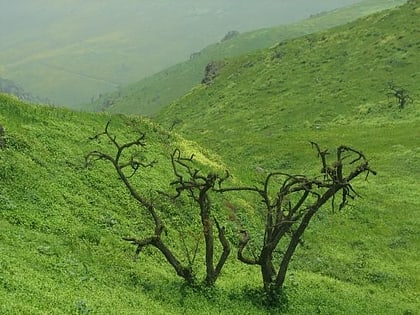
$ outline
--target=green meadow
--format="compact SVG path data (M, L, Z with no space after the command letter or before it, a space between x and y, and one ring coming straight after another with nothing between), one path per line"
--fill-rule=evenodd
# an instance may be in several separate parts
M0 95L0 123L4 128L4 146L0 150L0 314L406 314L418 314L420 307L420 185L420 95L418 85L420 73L420 3L412 0L403 6L374 14L330 30L284 41L269 48L217 62L217 72L211 83L198 85L158 113L154 120L134 115L80 112L49 106L28 104L6 95ZM98 141L89 138L104 131L108 120L110 131L120 143L126 143L145 133L146 145L138 155L144 162L157 160L153 168L142 169L131 180L140 193L154 201L167 227L166 241L185 261L185 252L198 244L196 268L199 280L203 274L203 243L194 242L200 226L196 226L198 210L188 197L172 202L155 191L174 193L170 154L177 148L187 155L195 154L197 169L221 173L229 169L234 184L257 185L268 172L279 171L295 174L319 175L321 164L309 141L314 141L331 152L343 143L363 152L378 175L357 179L352 186L361 195L341 210L326 205L311 223L291 263L284 290L288 303L268 308L261 296L260 268L243 265L235 258L239 230L245 226L252 227L256 247L261 237L260 209L247 194L212 196L215 217L225 226L232 252L215 286L208 289L199 282L193 286L186 285L154 248L145 248L136 262L132 259L136 248L121 238L126 237L145 237L154 231L146 211L133 200L109 163L97 160L86 168L84 156L95 149L112 153L115 148L105 139ZM389 88L389 82L406 90L412 100L400 109Z

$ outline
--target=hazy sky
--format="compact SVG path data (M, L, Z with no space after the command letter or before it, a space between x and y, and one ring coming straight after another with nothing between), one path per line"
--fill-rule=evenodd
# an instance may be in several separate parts
M94 31L101 27L109 28L113 25L116 29L134 19L141 22L143 27L135 30L139 32L162 31L162 25L166 32L177 34L183 29L188 36L188 30L196 24L201 25L195 29L205 36L201 42L207 44L230 30L236 30L243 31L293 22L315 13L359 2L359 0L225 0L84 0L0 0L0 33L3 41L9 39L17 32L22 36L22 32L32 33L35 29L44 30L66 21L74 20L74 29L82 27L85 32Z

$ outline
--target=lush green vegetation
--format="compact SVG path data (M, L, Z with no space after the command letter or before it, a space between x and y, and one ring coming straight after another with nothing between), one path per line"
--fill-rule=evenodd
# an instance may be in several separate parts
M316 15L293 24L243 33L232 38L209 46L199 52L192 54L190 60L170 67L154 75L147 77L136 83L123 87L120 91L110 94L106 94L94 102L83 106L92 110L106 110L112 112L132 114L152 115L186 93L202 81L206 64L213 60L219 60L224 58L236 56L263 48L267 48L279 42L336 26L344 24L371 13L395 6L404 2L403 0L396 1L376 0L365 0L347 7Z
M112 168L102 163L97 163L89 169L84 168L84 155L99 146L103 150L113 150L107 143L94 143L87 138L103 130L110 115L78 113L62 109L24 104L11 97L0 95L0 120L5 130L6 148L0 151L1 203L0 219L1 231L0 312L5 314L50 313L58 314L81 313L118 313L163 314L185 310L193 315L197 308L217 309L212 300L212 294L222 304L229 299L222 292L239 296L225 307L233 310L236 304L245 300L239 295L240 287L230 292L231 284L225 279L225 290L205 292L207 298L194 289L186 288L174 275L161 256L152 250L145 251L137 264L131 260L135 249L121 238L125 236L140 236L149 233L147 215L133 202ZM167 190L169 182L173 176L169 156L175 146L187 154L198 153L197 158L202 163L221 167L222 163L214 159L210 162L202 153L201 149L192 143L170 135L153 123L137 118L113 116L111 125L119 140L124 142L136 136L139 130L147 134L147 150L142 156L147 160L158 160L157 164L134 181L141 192L146 194L157 189ZM191 212L168 207L163 215L171 220L169 227L176 227L177 221L191 221ZM257 310L261 308L247 303L249 307ZM183 232L190 233L188 226ZM169 234L177 232L170 229Z
M161 255L152 249L147 249L136 263L132 261L134 248L120 238L148 235L149 219L131 198L111 167L98 161L88 168L84 167L84 156L93 149L113 150L106 141L96 142L87 139L102 131L107 121L111 119L110 129L122 142L131 140L141 131L146 133L147 147L142 156L147 161L158 160L158 164L132 179L143 194L157 189L168 190L172 175L169 156L177 146L185 153L196 153L198 166L207 170L230 170L236 183L253 184L262 180L268 171L279 170L291 173L319 174L320 164L308 141L312 140L332 148L340 144L347 144L363 150L378 175L367 182L359 179L353 186L362 196L340 212L326 206L311 225L291 265L285 288L289 303L284 314L415 314L420 307L418 263L420 259L420 194L418 184L420 172L420 149L417 136L420 132L420 97L417 85L420 61L419 22L420 13L419 1L412 1L401 8L377 14L338 29L289 41L266 50L226 61L213 84L196 88L159 115L160 122L186 137L165 131L158 123L137 117L99 113L82 113L45 106L32 106L0 94L0 124L4 126L6 147L0 151L0 314L198 314L250 314L279 313L279 309L266 309L259 291L260 277L258 268L241 265L232 254L215 288L189 287L176 277ZM226 226L228 237L234 246L240 226L252 227L253 235L259 235L258 210L252 207L245 194L225 199L215 197L217 214ZM185 199L174 205L158 199L169 227L169 236L178 236L177 229L185 222L193 222L191 215L196 209ZM401 110L393 99L387 97L388 80L409 91L413 101ZM192 225L184 232L193 238L197 232ZM172 241L174 248L182 253L182 242Z
M200 85L165 109L156 118L168 127L173 126L178 131L195 139L236 163L238 155L243 160L248 160L247 164L266 168L282 164L276 160L283 159L273 147L273 140L287 141L288 134L323 134L338 128L358 132L365 126L371 128L389 124L401 124L405 126L417 118L417 109L415 105L408 106L405 111L400 111L394 99L387 97L389 81L408 90L414 100L419 100L418 82L419 70L419 10L413 8L417 3L401 7L401 8L376 14L356 22L328 31L281 43L267 50L220 62L219 75L211 85ZM354 126L360 127L354 131Z
M295 268L324 274L341 281L365 288L372 285L391 295L398 292L408 297L418 309L419 278L415 271L418 266L419 239L415 232L419 227L418 213L420 194L416 181L419 175L419 152L418 139L420 119L418 81L420 60L419 23L420 11L418 1L412 1L400 8L376 14L351 24L329 31L282 43L268 50L225 61L219 75L210 86L199 86L157 116L161 122L213 150L224 158L241 180L256 177L261 169L270 171L278 169L301 173L314 167L307 158L310 153L309 140L334 146L343 143L362 149L369 157L380 175L366 184L360 183L364 197L349 210L335 216L323 215L308 236L308 248L299 253L307 259L295 261ZM387 88L390 81L409 90L414 102L401 111L393 98L388 99ZM411 302L396 299L390 304L403 308ZM404 246L394 244L403 238Z

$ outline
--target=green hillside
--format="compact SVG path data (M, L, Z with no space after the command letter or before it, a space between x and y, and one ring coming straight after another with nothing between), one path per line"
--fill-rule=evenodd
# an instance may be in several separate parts
M279 309L266 309L255 292L261 285L258 267L239 264L233 251L215 288L187 287L154 249L145 249L137 262L132 261L134 248L121 237L149 235L148 218L132 199L109 165L99 161L85 169L84 156L92 150L113 150L106 140L94 141L87 139L103 131L106 123L111 120L110 129L120 142L130 141L141 132L146 133L146 149L140 156L145 161L158 160L157 164L134 177L133 182L141 192L153 196L168 224L168 239L174 237L170 244L179 251L194 244L189 238L184 245L176 230L183 225L187 236L193 238L192 204L185 200L170 204L160 195L153 195L155 189L169 191L173 176L169 156L176 147L189 154L196 153L198 167L214 171L230 170L234 181L253 185L261 181L265 173L274 170L299 174L319 174L320 166L308 140L330 148L344 143L363 151L379 175L356 181L353 186L361 196L340 212L325 208L311 224L292 262L286 284L289 307L283 314L416 314L420 308L420 277L418 272L420 257L420 192L418 182L420 166L420 97L417 83L420 69L419 0L411 1L407 5L391 11L379 13L338 29L285 42L269 49L223 62L213 84L198 86L157 116L163 125L140 117L78 112L46 106L30 105L0 93L0 124L5 128L4 147L0 148L0 314L279 314ZM226 224L228 237L235 248L238 229L244 224L255 224L257 212L241 194L227 199L215 198L216 215ZM388 100L387 82L391 81L407 90L413 100L400 110L392 97ZM239 212L235 217L229 212L233 207Z
M412 2L397 9L372 15L359 21L325 32L307 36L281 43L267 50L220 62L218 75L210 85L201 84L157 115L158 121L185 135L189 136L235 162L238 156L249 156L248 164L264 164L264 160L273 161L263 154L264 159L260 158L258 152L271 153L277 160L279 151L272 149L273 141L280 138L283 142L289 134L327 134L334 130L339 138L343 130L358 132L362 127L377 128L383 125L398 124L405 126L418 120L418 110L417 103L420 97L418 78L420 74L420 45L419 39L420 25L418 2ZM387 96L389 82L408 90L414 102L399 110L394 98Z
M154 250L147 250L136 263L132 261L133 247L120 239L125 236L147 233L147 222L138 206L131 200L111 169L106 164L98 163L88 169L84 168L83 155L99 146L101 150L110 149L105 143L92 142L87 138L103 130L105 122L111 118L111 128L122 142L133 138L139 130L147 133L147 160L157 159L158 163L135 182L141 191L167 188L165 184L170 175L167 157L175 145L190 153L204 151L196 145L164 131L154 123L131 117L81 113L55 108L24 104L11 97L0 95L0 122L5 128L6 147L0 150L0 313L8 314L195 314L199 311L206 314L270 314L253 295L260 284L258 270L238 264L232 254L222 276L214 289L189 288L182 283ZM415 179L420 150L411 150L412 141L400 135L393 137L401 143L393 146L403 151L384 154L387 159L397 158L406 179L394 182L396 171L386 170L387 162L377 158L372 162L381 172L380 177L371 179L369 183L357 182L357 188L362 190L365 197L344 212L334 214L327 210L314 223L305 240L307 244L298 251L287 284L290 308L284 314L414 314L419 305L417 268L419 247L418 228L418 202ZM171 229L190 216L185 209L166 214L170 224L169 235L175 232ZM294 165L295 169L307 169L314 152L302 148L302 154L308 154L308 163ZM370 156L383 155L383 148L369 147L365 152ZM205 164L225 166L215 155L211 155L214 162L200 158ZM292 153L293 145L284 150Z
M409 297L419 310L420 279L416 270L419 266L420 239L417 232L420 228L419 213L420 190L418 183L420 172L420 150L418 138L420 134L420 92L418 86L420 71L420 10L418 1L411 1L400 8L375 14L356 22L328 31L285 42L266 50L237 58L224 60L219 73L212 85L200 85L157 115L158 121L185 136L194 140L221 155L242 179L256 177L261 170L270 171L279 169L289 172L301 172L311 167L307 158L309 154L308 140L330 145L346 144L362 149L380 174L362 188L363 199L357 201L348 213L321 219L322 231L312 232L311 253L305 252L306 260L296 263L297 268L320 273L347 283L357 283L360 287L373 286L391 294L398 292ZM391 81L409 91L414 102L399 110L394 98L388 96L388 85ZM364 270L378 268L369 275Z
M199 147L192 143L170 135L155 124L138 118L97 114L79 113L57 108L25 104L11 97L0 94L0 123L5 129L4 146L0 151L0 314L160 314L181 313L184 308L184 294L192 296L185 309L191 315L198 306L213 307L211 302L184 287L156 251L148 249L137 263L132 260L134 247L121 239L125 237L152 233L147 228L148 221L141 208L130 199L126 190L110 166L98 162L88 169L84 168L84 156L89 152L98 148L102 150L112 149L105 143L87 140L92 136L103 131L106 122L111 118L111 129L121 142L132 140L140 131L146 133L147 149L143 156L146 161L158 160L157 165L132 180L141 192L147 194L156 190L167 190L172 176L169 155L176 146L187 154L196 153L201 164L222 165L221 162L207 160ZM167 220L170 236L177 221L184 221L191 215L181 209L162 214ZM188 226L183 232L188 233ZM244 301L240 299L233 303Z
M160 109L185 94L192 88L201 82L204 76L204 67L213 60L218 60L228 57L238 56L245 53L272 46L274 44L282 41L347 23L368 14L401 4L406 1L365 0L348 7L322 13L296 23L240 34L231 38L209 46L202 50L191 55L189 60L166 69L154 75L147 77L136 83L127 86L112 94L106 94L91 104L82 105L83 107L93 110L106 110L112 112L135 114L152 115Z

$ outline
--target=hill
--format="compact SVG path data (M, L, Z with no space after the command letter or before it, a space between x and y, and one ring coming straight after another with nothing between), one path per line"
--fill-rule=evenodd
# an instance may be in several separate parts
M19 86L14 82L10 80L3 78L0 77L0 93L10 94L15 96L22 100L33 103L49 103L49 101L48 100L37 97L26 91L21 87Z
M24 6L18 2L8 2L3 4L0 14L0 75L14 81L25 89L36 95L51 99L56 104L70 106L88 102L99 94L117 89L121 86L134 82L185 59L190 53L216 40L229 30L236 29L241 31L276 25L279 20L292 21L297 18L348 3L356 2L358 0L329 0L322 3L304 0L294 1L287 0L288 10L285 14L284 4L274 0L263 0L259 1L243 0L240 6L224 1L199 2L191 0L142 2L134 1L121 2L116 0L79 2L46 0L38 0L34 2L26 2ZM251 11L253 18L248 18Z
M419 73L419 26L417 2L413 2L397 9L376 14L330 31L319 33L280 43L267 50L219 62L217 75L211 84L202 84L157 114L157 120L183 134L191 136L235 162L237 156L244 156L252 151L275 152L270 148L272 139L283 138L291 132L321 133L338 127L352 129L355 124L373 126L390 122L405 125L407 120L416 118L417 108L412 104L404 110L399 110L395 100L387 95L390 91L387 86L390 82L409 91L413 99L418 101L419 95L417 84ZM250 154L249 164L261 162Z
M257 30L240 34L231 33L232 37L226 37L219 42L209 46L198 52L191 54L190 59L161 71L154 75L147 77L136 83L123 87L116 92L104 95L90 104L84 104L83 108L91 110L105 110L118 113L152 115L186 93L192 88L200 83L204 76L204 69L209 62L239 55L269 47L284 40L323 30L352 21L360 17L404 3L403 1L365 0L349 6L331 11L313 15L309 18L289 25L283 25L276 27Z
M267 310L255 300L253 289L259 286L258 271L238 264L233 254L216 288L205 290L187 287L178 279L155 251L147 250L136 263L132 261L133 248L121 240L123 236L147 233L147 223L138 206L132 201L112 170L106 164L98 163L88 169L84 168L84 155L98 146L103 150L110 148L104 143L93 142L87 138L103 130L105 122L111 119L111 128L121 141L128 141L141 130L147 134L147 150L143 158L148 160L157 159L159 163L135 182L141 190L164 189L169 177L167 155L175 145L187 152L207 152L193 143L169 134L154 123L139 118L104 114L79 113L67 110L26 104L8 96L0 95L0 122L5 128L6 147L0 150L0 312L6 314L87 314L91 313L144 314L196 314L198 310L211 314L227 313L236 314L266 314ZM309 244L300 249L287 283L290 306L286 314L318 313L355 314L366 312L376 314L414 313L418 305L416 269L418 258L418 199L415 191L416 183L410 175L403 181L394 182L394 174L375 161L387 183L374 179L369 184L357 183L367 197L348 211L333 214L327 211L316 220L306 239ZM394 146L402 150L393 155L383 154L388 158L398 158L401 172L415 172L419 154L410 149L410 140ZM170 211L167 218L173 224L187 220L190 207L184 210ZM213 165L224 165L215 155L211 155ZM381 153L370 148L368 154ZM387 202L383 204L383 194L387 195ZM407 194L408 183L413 190ZM388 212L389 207L398 211ZM240 206L240 200L232 200ZM373 185L373 190L364 191ZM380 204L379 212L374 210Z
M412 1L406 6L372 16L346 27L288 42L265 51L226 61L212 84L196 88L159 116L164 124L183 134L183 138L144 118L100 113L83 113L46 106L29 105L9 96L0 95L0 123L5 129L5 147L0 150L0 313L11 314L110 314L194 314L198 312L212 314L269 314L256 300L253 289L259 286L259 269L238 264L233 254L215 289L189 288L180 281L154 250L145 251L137 262L132 262L133 248L120 237L146 233L147 221L108 165L97 162L89 169L84 168L84 155L94 149L110 150L106 142L92 142L87 138L102 131L106 122L111 118L111 131L122 141L129 141L141 131L146 133L147 149L142 156L147 161L158 160L156 166L133 180L143 193L158 189L168 189L168 178L173 178L167 156L177 147L200 156L200 166L209 169L228 168L236 180L251 183L261 180L262 172L273 170L302 173L319 173L319 164L307 141L312 140L329 147L344 143L363 150L378 174L367 182L360 180L353 186L362 196L342 211L333 213L326 208L312 224L293 261L287 283L289 310L284 314L415 314L419 308L420 279L417 270L420 257L419 218L420 201L418 186L420 150L416 135L419 131L419 98L415 83L418 70L418 1ZM401 110L386 95L387 91L370 89L388 80L382 67L391 71L395 82L408 90L414 101ZM336 43L356 49L365 48L362 52L350 51L347 72L339 72L347 90L335 91L337 70L344 63ZM184 208L169 208L164 217L170 221L169 237L178 222L190 222L190 203ZM240 199L232 199L232 203L240 211L249 206ZM377 51L369 40L376 32L378 44L385 43ZM314 77L305 84L305 72L324 80L318 86ZM239 215L237 224L253 219L250 215ZM364 58L382 51L383 58ZM214 200L224 215L226 206ZM310 73L310 61L315 65L316 73ZM306 47L312 43L312 50L305 53ZM319 94L319 103L310 99ZM185 139L197 139L201 145ZM232 241L237 236L230 230ZM305 61L309 68L303 71ZM367 46L358 44L361 39Z
M418 266L418 256L420 241L413 231L419 230L419 208L420 192L416 181L420 174L419 146L420 122L418 79L420 72L420 21L419 1L411 1L405 5L393 10L381 12L332 30L281 43L269 49L232 59L227 59L219 64L219 72L211 84L198 86L157 115L158 121L186 137L194 140L219 154L241 179L257 177L260 170L268 172L279 169L288 172L301 172L312 167L307 159L309 152L308 140L331 146L345 144L362 149L380 174L363 187L363 199L358 201L347 214L321 219L322 234L311 233L313 254L303 253L308 261L296 263L299 267L312 272L316 271L347 283L357 283L363 288L380 286L383 293L399 292L410 297L419 308L419 278L414 271ZM414 102L400 110L393 97L389 97L388 85L391 81L409 91ZM391 278L398 279L403 273L407 276L402 282L410 285L391 284ZM369 276L362 271L372 267L377 269ZM394 313L384 310L370 313Z
M163 261L161 256L152 250L146 251L141 258L141 263L135 263L132 259L134 248L120 238L150 233L147 228L148 221L141 208L133 201L111 167L103 163L97 163L88 169L84 168L84 156L89 152L98 148L102 150L113 149L104 142L100 143L87 139L103 130L106 122L112 120L110 127L121 142L131 140L138 135L139 131L146 133L147 150L141 155L146 161L158 160L153 168L132 180L140 191L147 194L157 189L166 190L173 175L171 169L169 155L176 145L186 154L196 153L202 166L206 163L217 165L221 163L214 159L210 162L195 144L170 135L154 123L139 118L82 113L52 107L26 104L13 97L0 94L0 124L6 132L1 136L0 162L0 314L79 314L96 313L103 314L152 313L157 314L182 313L183 306L180 301L186 293L191 296L191 306L186 308L193 315L193 308L203 303L210 307L211 302L199 301L199 294L182 290L182 282L175 278L172 271ZM177 220L184 221L189 214L181 209L178 213L173 209L171 215L163 213L164 218L173 223L168 225L170 234Z

